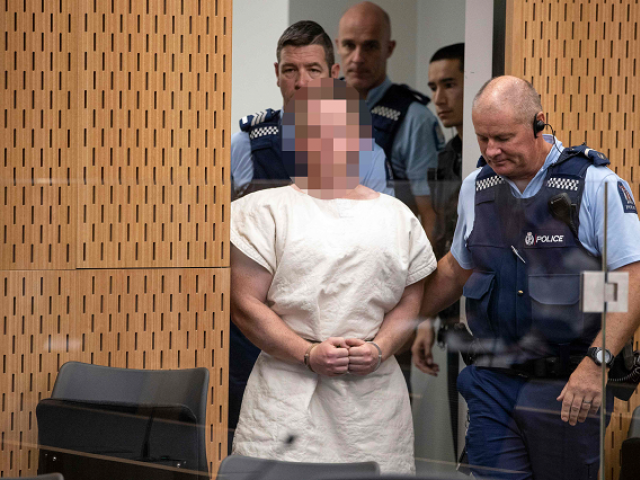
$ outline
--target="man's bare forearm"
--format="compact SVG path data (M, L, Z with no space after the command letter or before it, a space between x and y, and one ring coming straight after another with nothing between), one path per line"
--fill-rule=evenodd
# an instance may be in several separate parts
M396 306L390 311L385 316L380 329L375 338L376 343L381 347L383 354L383 360L398 352L404 345L408 343L412 336L415 328L415 321L418 317L423 291L424 279L405 288L402 298Z
M438 263L438 266L436 271L426 279L425 288L420 314L421 318L433 318L441 311L452 304L459 299L462 294L464 284L473 271L463 269L449 251Z
M245 298L245 300L232 302L232 307L231 311L234 322L251 342L265 352L288 363L301 363L310 343L303 339L290 329L282 319L266 305L258 300L251 298Z

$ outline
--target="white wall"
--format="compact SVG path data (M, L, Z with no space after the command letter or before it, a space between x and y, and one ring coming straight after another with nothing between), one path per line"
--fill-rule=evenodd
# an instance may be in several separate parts
M464 112L463 149L463 177L474 171L480 152L471 119L471 110L473 98L485 82L492 78L493 38L493 0L466 0L465 51L465 79Z
M289 0L233 0L232 61L231 134L239 130L238 121L244 116L268 108L281 108L282 98L276 83L276 79L273 65L276 60L276 48L278 39L289 24Z

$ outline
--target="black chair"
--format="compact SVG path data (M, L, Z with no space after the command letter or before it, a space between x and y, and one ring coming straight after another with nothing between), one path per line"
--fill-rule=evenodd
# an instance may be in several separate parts
M349 479L353 477L370 478L379 477L379 465L375 462L347 463L321 463L289 462L249 457L240 455L230 455L223 460L218 471L217 480L314 480Z
M622 442L621 453L621 465L620 480L636 480L640 478L640 407L637 407L633 413L629 429L627 439Z
M208 468L206 456L205 423L209 372L204 368L177 370L133 370L70 362L62 365L50 398L42 400L36 409L40 450L38 473L61 472L67 480L104 479L168 479L208 477Z

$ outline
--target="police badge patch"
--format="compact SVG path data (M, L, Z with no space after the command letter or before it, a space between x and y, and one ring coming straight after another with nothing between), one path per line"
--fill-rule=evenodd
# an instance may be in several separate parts
M634 200L631 194L625 186L622 181L618 181L617 184L618 190L622 203L623 209L625 213L637 213L637 208Z
M532 246L534 243L534 237L532 232L528 232L525 238L525 245L528 246Z

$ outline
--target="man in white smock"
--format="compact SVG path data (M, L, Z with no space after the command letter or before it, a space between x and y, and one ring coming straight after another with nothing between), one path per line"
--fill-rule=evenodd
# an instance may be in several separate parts
M232 203L231 309L238 326L262 351L248 381L232 452L256 457L309 462L345 462L378 461L383 472L413 473L414 469L412 420L406 383L393 354L409 339L421 304L424 279L435 269L436 262L430 244L418 220L402 202L358 184L359 160L372 153L371 118L357 91L336 79L318 79L297 92L285 109L283 121L283 156L295 184L250 194ZM292 434L297 440L285 448L285 442Z

